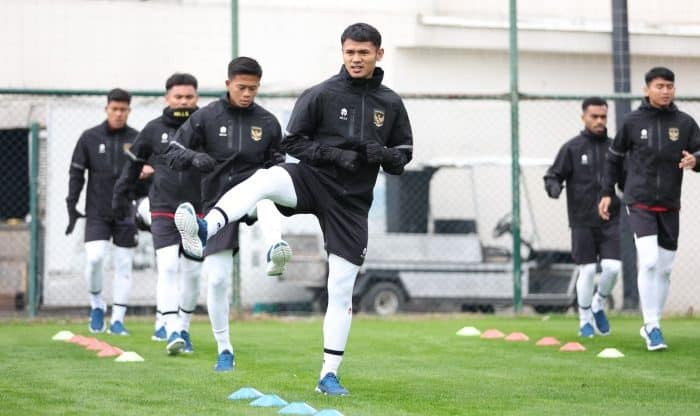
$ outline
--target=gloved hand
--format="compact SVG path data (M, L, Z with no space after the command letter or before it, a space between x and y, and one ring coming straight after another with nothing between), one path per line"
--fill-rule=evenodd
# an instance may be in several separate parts
M351 150L347 150L329 146L323 146L321 150L322 159L332 162L333 164L351 172L355 172L359 168L360 156L358 152Z
M545 179L545 189L547 193L550 198L557 199L561 193L562 189L561 183L554 179Z
M78 218L82 218L86 216L78 211L77 210L75 202L67 202L67 209L68 213L69 221L68 225L65 231L65 235L70 235L73 231L76 224Z
M115 192L113 196L112 203L112 208L113 214L115 219L120 220L126 218L131 215L133 205L131 200L126 194L120 193Z
M380 144L376 142L370 142L365 145L365 156L368 164L377 164L382 163L384 159L385 147Z
M191 161L192 166L201 172L206 173L213 171L216 165L216 160L209 155L205 153L197 152L193 157Z

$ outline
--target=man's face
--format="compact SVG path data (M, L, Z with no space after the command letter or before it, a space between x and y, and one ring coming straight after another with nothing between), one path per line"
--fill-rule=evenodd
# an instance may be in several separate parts
M115 130L122 128L126 125L130 109L129 103L120 101L109 101L105 109L107 117L107 122L110 128Z
M589 105L581 116L587 130L597 135L604 133L606 128L608 107L604 105Z
M176 109L193 108L197 106L198 97L196 89L190 85L176 85L166 92L165 99L168 107L172 109Z
M669 106L674 99L675 91L675 87L673 82L660 78L654 78L648 85L644 87L644 93L649 99L650 104L654 107L659 108L664 108Z
M234 76L234 78L226 81L226 85L230 103L235 106L244 108L249 106L253 103L254 99L257 94L260 84L260 79L258 76L246 74L239 74Z
M362 42L358 42L351 39L346 39L342 46L343 59L345 68L352 78L371 78L377 63L382 59L384 51L382 48L376 48L373 43L368 41Z

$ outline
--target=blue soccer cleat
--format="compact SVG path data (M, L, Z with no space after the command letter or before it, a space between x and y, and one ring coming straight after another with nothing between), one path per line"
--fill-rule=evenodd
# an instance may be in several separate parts
M130 335L129 334L129 333L126 329L121 321L116 321L112 323L111 324L108 331L108 333L115 335L126 336Z
M320 380L315 390L320 393L327 395L336 396L344 396L349 394L348 390L343 387L340 383L337 377L334 373L329 372Z
M161 326L161 327L154 331L154 333L151 338L154 341L163 342L167 341L167 335L166 330L164 326Z
M662 332L659 327L654 327L651 331L647 331L644 325L640 330L640 334L645 341L649 351L665 350L667 346L664 341Z
M292 254L291 248L287 242L283 240L281 240L269 248L267 255L267 269L266 271L268 276L281 276L284 272L286 268L286 264L291 260Z
M610 327L609 322L605 313L602 309L597 312L593 312L595 326L601 335L606 336L610 334Z
M177 355L182 352L185 346L185 341L178 332L173 332L168 339L168 342L166 346L166 350L169 355Z
M194 351L189 332L185 330L182 330L180 334L181 338L184 340L185 344L183 350L184 353L193 353Z
M588 322L579 328L579 336L582 337L593 338L594 336L595 331L592 324Z
M106 328L104 320L105 310L100 308L94 308L90 310L89 331L92 333L100 333L104 332Z
M227 350L223 350L218 356L217 361L215 368L215 371L220 372L224 372L233 371L235 363L233 353Z
M174 215L174 222L180 234L183 249L186 254L196 259L202 259L207 239L207 225L205 220L198 218L195 210L191 203L187 202L178 206Z

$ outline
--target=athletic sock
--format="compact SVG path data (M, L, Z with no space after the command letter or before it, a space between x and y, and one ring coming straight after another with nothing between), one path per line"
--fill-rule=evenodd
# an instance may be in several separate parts
M94 309L99 309L106 310L106 304L102 298L101 293L97 292L99 293L92 293L90 294L90 298L91 308Z
M233 353L233 348L230 339L229 328L218 330L213 330L214 337L216 341L217 345L218 354L220 354L226 350Z
M642 312L645 325L649 328L658 327L659 317L656 277L656 272L659 252L657 242L657 235L652 235L639 238L635 238L638 262L638 272L637 281Z
M182 330L189 332L190 323L193 315L194 314L190 311L185 311L181 309L180 308L179 315L181 331Z
M334 351L330 353L325 351L324 350L323 359L323 363L319 379L321 379L330 372L337 375L338 369L342 361L343 355L343 351Z
M113 304L112 307L111 323L114 323L118 321L123 323L125 318L125 314L127 309L127 305L117 304Z
M588 263L579 266L579 273L576 285L577 293L577 300L579 307L579 317L582 326L585 322L590 322L592 317L591 312L591 307L594 285L594 281L596 270L596 263Z

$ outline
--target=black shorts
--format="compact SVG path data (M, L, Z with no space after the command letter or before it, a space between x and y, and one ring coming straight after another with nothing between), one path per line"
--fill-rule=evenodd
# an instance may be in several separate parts
M170 215L152 214L151 232L153 237L154 250L174 245L180 245L181 241L180 235L175 225L174 220ZM205 248L205 255L212 254L225 250L231 249L235 252L238 248L238 223L233 223L226 226L211 238L209 239Z
M659 246L667 250L676 251L678 246L679 226L679 212L676 210L671 210L664 212L655 212L632 206L627 206L630 228L634 234L635 238L645 237L646 236L657 235Z
M334 254L356 265L362 265L366 254L368 238L368 216L350 211L341 205L330 193L326 186L319 182L314 172L305 165L291 163L278 165L286 170L291 176L297 197L297 207L293 209L277 205L281 213L288 216L297 213L312 213L318 218L323 234L325 248L328 253Z
M112 240L113 244L119 247L131 248L137 246L138 242L138 231L133 218L118 220L106 220L101 218L89 217L86 220L84 242L107 240L106 241Z
M576 264L585 264L596 263L601 259L609 259L620 260L620 228L618 220L607 223L601 227L571 227L572 252L572 256Z

